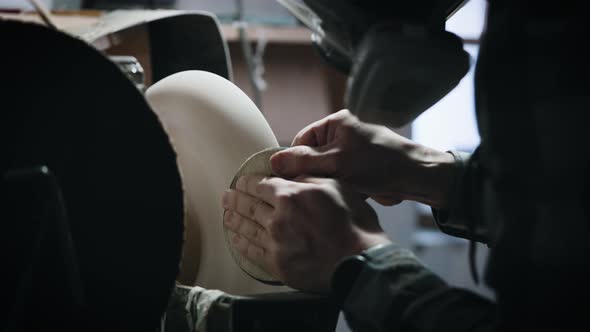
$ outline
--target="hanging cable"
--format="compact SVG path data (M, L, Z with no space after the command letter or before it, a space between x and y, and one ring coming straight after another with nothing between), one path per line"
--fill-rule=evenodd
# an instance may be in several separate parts
M253 55L254 73L253 71L254 80L260 92L266 90L267 84L263 77L265 72L264 61L264 54L268 40L265 32L262 28L256 32L257 39L255 51Z
M38 14L41 18L44 23L49 27L55 30L58 30L57 26L54 22L48 9L38 0L28 0L30 4L34 7Z
M248 40L246 29L246 25L243 0L236 0L237 17L236 18L240 44L246 63L249 81L253 91L253 98L255 103L262 112L262 104L261 91L265 88L266 84L262 78L264 71L262 63L262 57L264 49L265 40L263 44L259 38L258 46L262 45L262 47L257 47L257 51L256 56L254 56Z

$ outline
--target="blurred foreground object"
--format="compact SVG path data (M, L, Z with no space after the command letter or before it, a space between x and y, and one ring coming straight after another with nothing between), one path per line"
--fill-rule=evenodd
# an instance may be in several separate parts
M314 43L320 54L328 63L349 76L344 105L362 120L397 127L407 124L451 91L468 71L470 59L468 54L464 51L461 38L445 30L445 21L466 1L462 0L399 2L393 8L389 2L367 2L331 0L277 0L312 30Z

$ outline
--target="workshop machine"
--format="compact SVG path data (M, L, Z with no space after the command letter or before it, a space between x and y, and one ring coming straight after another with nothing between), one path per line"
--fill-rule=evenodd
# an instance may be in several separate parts
M1 331L58 330L96 330L189 331L185 308L189 288L175 286L183 237L183 193L175 155L165 132L143 96L146 80L144 68L151 67L149 81L155 82L173 73L191 69L207 70L229 79L231 74L226 48L216 21L207 13L168 11L114 12L95 26L67 33L53 30L37 24L0 19L0 39L4 44L0 59L4 66L0 85L2 118L0 213L3 257L7 259L0 324ZM207 331L331 331L335 326L339 309L329 298L295 292L245 296L224 295L217 298L208 311ZM130 56L111 56L99 50L114 46L120 49L145 33L149 39L149 63L137 61L146 57L137 47Z
M4 259L0 324L0 331L57 330L136 331L188 331L185 314L187 289L175 286L183 234L183 193L174 152L164 131L142 94L146 86L179 71L196 69L209 71L231 80L230 58L214 17L208 13L172 11L114 12L108 20L86 27L57 31L38 24L0 19L1 62L0 99L0 223L2 227L0 244ZM450 41L459 56L453 78L444 79L446 85L418 103L400 102L408 110L392 117L392 112L383 112L384 105L371 102L383 99L382 94L403 84L414 81L416 89L424 88L424 84L406 75L403 82L373 76L392 68L393 63L365 72L366 60L358 61L355 49L374 50L374 41L361 43L361 32L370 27L355 20L357 30L343 31L333 18L341 13L322 6L320 1L283 1L285 5L314 30L316 44L326 58L350 75L347 101L355 113L372 120L384 114L396 125L410 120L451 89L467 59ZM330 297L295 292L242 296L225 294L214 301L208 313L207 331L334 331L340 308ZM102 51L114 47L121 51L142 36L149 40L149 47L136 54L114 57ZM444 20L464 1L446 1L439 21L444 32ZM428 36L414 22L405 29L413 36ZM352 2L342 1L341 8L349 14ZM400 45L412 38L397 34Z

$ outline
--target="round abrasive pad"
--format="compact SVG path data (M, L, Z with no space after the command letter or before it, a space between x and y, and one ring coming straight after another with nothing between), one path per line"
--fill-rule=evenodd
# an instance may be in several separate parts
M280 147L278 148L271 148L260 151L248 158L241 166L234 177L229 188L235 189L236 182L241 176L250 174L270 176L275 175L272 171L269 159L275 153L286 148ZM224 227L225 239L232 256L239 267L251 277L263 283L274 285L283 285L280 281L264 270L240 254L233 245L231 240L235 233Z

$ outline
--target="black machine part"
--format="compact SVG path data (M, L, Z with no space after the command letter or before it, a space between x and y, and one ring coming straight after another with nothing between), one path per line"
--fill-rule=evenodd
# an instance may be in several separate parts
M207 320L207 328L212 331L229 332L250 332L273 331L296 332L300 331L317 332L330 332L335 330L339 312L339 307L330 297L294 292L281 293L261 294L253 297L243 296L228 296L220 298L211 308Z
M0 20L0 39L6 44L0 55L0 62L7 64L2 73L0 88L2 92L0 157L0 246L8 256L3 267L3 302L0 331L50 330L69 331L154 331L159 327L173 290L180 260L184 218L182 186L175 155L165 131L136 86L113 62L83 41L39 25ZM211 331L333 331L339 310L328 298L297 293L281 293L247 296L223 296L211 311ZM155 74L163 75L170 70L186 69L187 63L179 59ZM157 65L165 58L164 54L154 60Z
M5 172L0 180L0 218L3 222L2 227L0 246L3 253L9 253L3 261L4 266L12 269L4 273L2 287L3 300L1 309L0 331L25 331L42 330L50 326L63 331L73 331L82 327L85 298L78 265L78 258L73 244L62 194L55 177L45 165L23 169L15 169Z
M313 31L312 40L321 57L330 65L348 75L345 100L345 106L362 120L397 127L407 124L451 91L468 71L470 58L463 48L461 39L445 30L445 23L467 0L382 1L334 0L277 0Z
M29 285L33 289L39 279L45 280L45 293L60 294L64 296L43 297L37 302L48 306L59 301L70 303L68 290L61 292L62 286L48 282L64 262L70 267L75 260L82 287L86 324L82 330L127 330L157 327L178 273L183 233L183 195L174 152L162 127L140 92L112 61L81 40L36 24L0 20L0 39L4 42L0 62L5 64L0 82L2 97L0 129L3 138L0 142L0 174L10 174L43 165L50 170L67 214L67 225L72 242L72 251L53 250L56 239L45 241L41 249L66 255L61 258L56 254L46 260ZM36 229L35 224L53 225L50 221L40 220L43 208L56 209L54 195L48 194L34 196L34 186L42 188L44 175L4 187L11 188L1 206L2 225L18 225L17 229ZM11 265L3 266L4 275L19 275L19 263L28 261L26 251L12 251ZM59 230L48 229L45 233L50 239L60 234ZM7 235L7 245L21 241L20 237ZM42 306L28 312L31 316L47 309ZM46 330L60 329L55 325L47 325ZM15 211L13 206L22 206L21 211ZM17 196L21 201L10 204ZM55 285L56 292L48 291Z
M355 54L353 65L348 79L344 105L364 121L396 127L400 127L410 122L441 99L457 85L469 69L470 57L463 49L461 39L452 33L444 31L429 31L420 26L404 25L401 30L391 29L389 25L380 25L372 28L364 37Z
M308 294L296 291L239 296L228 294L223 294L211 303L205 322L207 331L226 332L261 332L272 331L297 332L301 331L312 332L333 332L336 327L340 310L339 306L333 298L323 295ZM188 315L186 309L190 287L176 287L167 309L164 326L164 330L168 332L189 332L191 328L187 319L196 320L204 319L202 317L193 317L194 312Z

